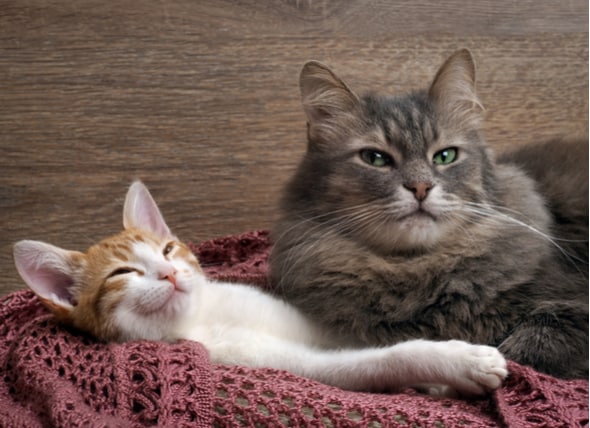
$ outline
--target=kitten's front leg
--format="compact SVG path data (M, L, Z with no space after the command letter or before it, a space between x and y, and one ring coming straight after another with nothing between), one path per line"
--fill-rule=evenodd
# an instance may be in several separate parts
M427 384L438 384L447 385L463 395L480 395L498 387L507 374L505 360L495 348L473 345L459 341L438 342L422 340L403 342L386 348L340 349L320 349L242 328L216 328L209 327L191 339L202 341L208 349L212 360L217 363L246 365L252 367L271 367L284 370L348 390L379 391L397 391L414 385Z
M467 396L482 395L500 386L507 373L505 360L498 350L490 346L475 345L460 341L449 341L441 342L422 340L412 340L384 348L373 348L327 351L305 361L316 363L306 365L307 375L323 382L352 390L379 391L398 391L411 386L428 384L432 387L425 392L435 395L463 395ZM433 385L444 385L445 387L432 388Z

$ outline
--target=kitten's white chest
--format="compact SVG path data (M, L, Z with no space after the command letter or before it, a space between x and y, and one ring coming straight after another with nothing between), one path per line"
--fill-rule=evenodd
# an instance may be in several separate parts
M185 339L195 340L209 346L230 341L260 340L260 337L272 336L296 342L317 346L321 346L325 344L323 336L315 326L292 307L282 301L249 286L224 283L207 282L195 297L194 306L196 310L192 311L185 321L181 324L180 333Z

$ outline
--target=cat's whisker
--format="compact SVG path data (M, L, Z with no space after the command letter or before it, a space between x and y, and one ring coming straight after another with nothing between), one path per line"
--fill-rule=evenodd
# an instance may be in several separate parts
M306 223L316 223L311 227L306 230L304 235L302 238L312 234L317 230L321 230L326 226L332 227L334 226L344 228L344 223L363 214L366 209L374 210L374 201L368 201L370 202L349 207L343 209L335 210L319 215L307 217L299 216L302 218L300 222L296 223L284 231L279 237L275 238L275 244L280 243L281 239L291 231Z
M388 222L388 217L381 208L375 206L375 202L369 202L344 209L333 211L327 214L313 218L303 220L299 225L305 222L316 222L313 226L306 229L305 233L301 237L300 245L294 244L286 253L285 262L290 263L286 273L288 273L297 268L297 264L292 261L292 255L297 254L299 261L308 259L313 256L315 251L320 248L324 237L333 234L344 234L352 232L361 233L364 231L375 233L373 229L378 228L377 222L384 225ZM315 237L315 241L311 245L308 241L308 237L320 231L320 235ZM321 223L316 220L329 215L331 217ZM282 282L280 279L277 287L282 287ZM300 246L305 250L302 253ZM334 217L335 213L341 214Z
M478 215L485 218L489 218L506 221L516 226L522 227L532 232L538 236L546 240L554 246L572 265L577 266L577 262L585 263L585 261L567 252L557 241L568 242L579 242L581 241L562 239L558 238L541 231L536 227L507 214L503 213L489 205L473 203L465 203L464 211L469 213ZM517 211L511 210L506 211L511 211L517 213Z
M316 223L318 224L305 232L313 231L314 228L318 226L323 227L323 225L331 223L337 223L341 220L344 220L349 217L349 213L356 214L367 208L374 209L375 200L371 200L365 203L330 211L320 214L307 216L307 214L312 214L313 210L303 210L298 213L298 217L302 220L300 222L296 223L282 232L281 235L275 238L275 243L278 243L286 235L293 230L295 230L306 223Z
M446 221L451 221L455 227L459 228L465 236L472 236L470 229L464 226L465 223L479 224L479 219L485 218L494 221L487 226L490 227L503 228L508 223L527 229L543 239L549 242L580 272L576 262L583 263L588 262L567 252L558 242L570 243L585 242L584 240L574 240L556 237L542 231L534 225L526 222L526 216L516 210L500 206L487 203L481 203L462 201L450 201L443 209L439 215L440 219ZM520 220L514 216L522 217L525 220Z
M512 213L526 220L529 220L524 214L516 210L501 206L487 203L488 204L481 204L469 202L465 202L465 204L476 207L489 208L495 212L503 215L507 216L509 215L505 213ZM572 239L560 238L556 236L550 235L546 235L555 241L560 241L564 242L575 243L585 242L588 240L582 240L580 239L576 240ZM515 217L509 216L512 220Z

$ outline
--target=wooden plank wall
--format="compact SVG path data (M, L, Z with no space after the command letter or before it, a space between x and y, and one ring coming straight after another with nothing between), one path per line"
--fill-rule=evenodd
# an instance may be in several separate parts
M458 47L470 47L478 63L478 90L487 110L486 135L496 148L554 137L588 137L588 0L487 0L477 1L313 0L142 0L0 0L0 293L22 286L12 265L11 246L18 239L39 239L79 251L120 228L122 202L128 184L139 177L150 187L170 225L183 240L194 241L272 226L280 190L294 169L305 148L305 121L299 101L298 74L304 61L315 58L329 64L358 92L371 89L395 93L427 85L444 59Z

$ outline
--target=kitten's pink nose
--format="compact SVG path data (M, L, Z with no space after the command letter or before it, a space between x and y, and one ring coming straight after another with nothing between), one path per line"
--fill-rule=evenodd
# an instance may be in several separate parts
M409 190L413 193L415 198L420 202L426 199L430 190L432 189L433 185L431 182L416 182L414 183L404 184L404 187Z
M176 273L176 271L172 270L171 271L165 272L160 274L159 277L160 280L167 280L173 284L174 288L177 288Z

